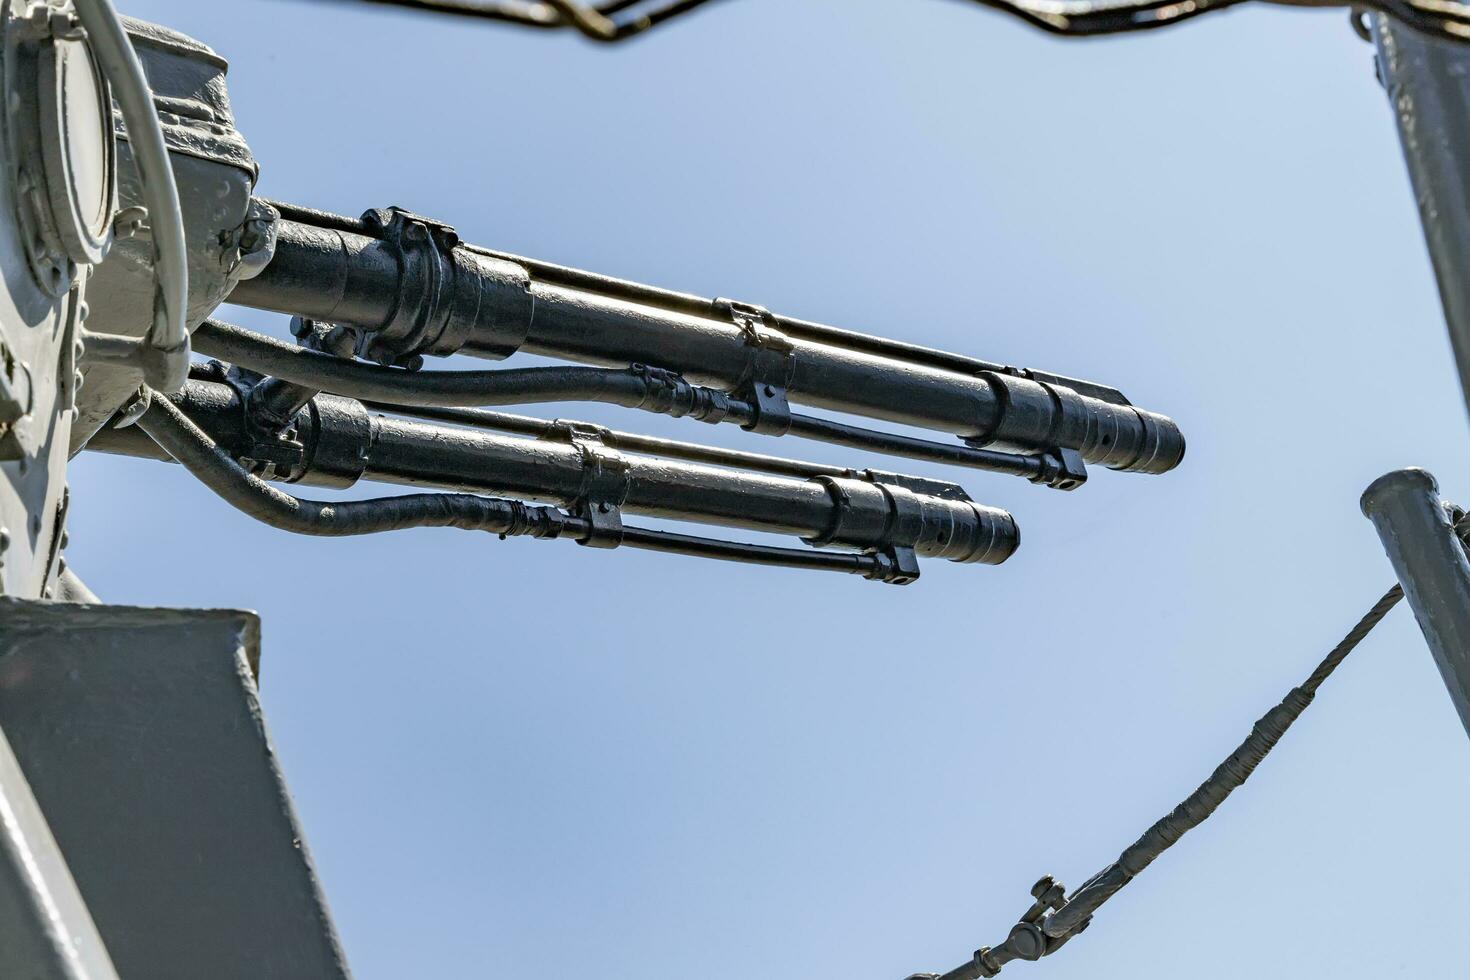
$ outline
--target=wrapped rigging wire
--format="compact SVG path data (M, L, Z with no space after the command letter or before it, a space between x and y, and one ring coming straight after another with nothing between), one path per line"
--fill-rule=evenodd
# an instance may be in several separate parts
M1394 585L1371 607L1307 677L1255 723L1250 733L1199 787L1169 813L1155 822L1113 862L1069 895L1063 885L1046 875L1031 890L1034 902L1000 945L977 949L970 960L943 974L928 973L912 974L906 980L987 980L998 975L1005 964L1015 960L1034 961L1053 953L1087 928L1098 909L1187 833L1207 820L1233 791L1241 787L1315 698L1318 689L1405 595L1402 586ZM1463 542L1470 526L1462 514L1455 525Z
M640 14L621 19L613 16L639 6L637 0L629 0L593 5L562 0L366 0L370 2L541 28L574 30L597 42L619 42L639 35L660 24L704 6L711 0L684 0L653 7ZM1012 15L1037 28L1060 36L1081 37L1133 32L1167 26L1245 3L1250 0L1007 0L961 0L972 5L984 6ZM1358 0L1352 7L1383 13L1425 34L1460 41L1470 40L1470 4L1448 0ZM1314 0L1264 0L1290 6L1348 7L1348 4Z

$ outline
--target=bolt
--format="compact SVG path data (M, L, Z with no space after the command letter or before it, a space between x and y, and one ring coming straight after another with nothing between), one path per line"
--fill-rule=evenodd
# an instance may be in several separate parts
M1039 929L1034 924L1025 923L1015 926L1007 938L1006 944L1018 959L1030 961L1039 960L1046 952L1046 942Z
M50 28L56 39L74 41L85 39L86 34L75 14L68 11L53 11L50 21Z
M130 206L120 210L114 217L113 228L114 236L120 239L126 239L138 235L143 229L148 217L147 209L140 206Z

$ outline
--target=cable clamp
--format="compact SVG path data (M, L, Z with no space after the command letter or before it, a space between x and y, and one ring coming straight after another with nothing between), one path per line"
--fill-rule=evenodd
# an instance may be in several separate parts
M628 494L630 465L625 457L605 444L607 429L590 423L558 419L550 423L550 429L541 439L569 444L580 452L583 467L581 482L568 508L574 515L588 521L589 533L578 544L596 548L616 548L622 543L624 531L621 508Z
M784 435L791 427L791 414L787 394L795 364L793 342L775 327L775 316L763 307L722 298L713 301L713 309L740 329L745 346L746 362L733 393L751 402L755 413L754 421L742 427L746 430L769 435Z

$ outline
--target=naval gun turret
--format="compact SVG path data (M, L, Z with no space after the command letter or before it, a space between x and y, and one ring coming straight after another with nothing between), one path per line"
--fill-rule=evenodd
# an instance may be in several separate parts
M1053 489L1074 490L1087 481L1089 464L1134 473L1166 473L1184 456L1184 437L1169 418L1135 407L1114 387L936 350L780 315L755 304L674 292L463 242L450 224L398 207L369 209L356 219L251 195L260 168L235 126L224 83L226 62L204 45L158 26L128 26L149 77L176 174L188 247L189 319L194 350L209 357L163 407L127 365L84 358L71 448L171 459L250 516L302 533L333 535L433 524L804 568L850 572L894 584L914 581L922 557L998 565L1020 540L1010 514L974 502L958 484L643 437L566 420L542 423L485 409L569 401L602 403L900 457L1017 476ZM97 270L93 319L108 335L135 335L143 323L151 264L146 248L124 243ZM431 488L444 493L346 504L298 499L267 482L342 488L363 480ZM754 544L629 524L632 515L781 534L820 550ZM285 314L293 340L263 335L210 318L223 301ZM474 371L430 371L431 359L456 354L499 361L523 352L577 365ZM859 420L931 430L935 438L901 434ZM136 208L133 182L124 179L119 203ZM497 498L494 515L482 514L486 494Z
M6 0L0 7L5 118L0 138L0 728L0 977L345 977L348 973L262 722L256 691L259 627L253 613L104 606L65 565L66 462L84 450L170 462L244 514L289 532L330 537L434 526L855 575L897 585L915 581L925 558L998 566L1019 546L1017 521L950 481L660 437L580 421L531 417L504 408L583 402L742 428L755 440L782 438L1026 479L1046 489L1078 491L1094 466L1134 474L1165 474L1183 460L1184 436L1168 417L1134 406L1117 388L788 317L751 303L675 292L464 242L450 224L395 206L347 217L255 195L260 165L234 123L223 58L205 44L163 27L118 18L107 0ZM264 335L215 318L225 302L278 313L281 330ZM434 371L433 359L459 354L493 362L531 354L557 364ZM662 526L662 521L785 536L780 545ZM395 490L367 501L333 495L366 480Z

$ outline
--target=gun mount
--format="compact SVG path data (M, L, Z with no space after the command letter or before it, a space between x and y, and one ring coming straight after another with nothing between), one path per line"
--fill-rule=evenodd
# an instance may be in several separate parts
M899 585L919 578L921 558L998 566L1020 545L1016 520L952 482L642 435L575 420L531 418L488 408L570 402L603 404L1011 477L1070 492L1087 482L1089 464L1122 472L1161 475L1181 464L1185 438L1169 417L1134 406L1117 388L788 317L749 303L680 293L465 243L450 225L392 206L353 218L255 196L260 166L234 123L223 58L201 42L160 26L118 19L107 0L7 0L0 8L7 115L0 153L0 248L7 307L0 314L0 586L7 626L0 657L21 673L0 687L8 734L0 737L0 809L24 816L0 828L0 903L13 893L27 899L22 925L0 913L0 975L44 960L57 976L156 976L161 962L219 976L347 974L258 716L256 621L246 613L164 615L103 606L65 566L66 461L83 449L174 463L243 514L292 533L334 537L434 526L860 576ZM114 861L61 860L97 831L87 814L94 791L135 810L150 802L167 811L144 848L129 845L125 879L185 881L169 914L149 917L108 888ZM160 754L159 733L136 719L186 676L197 727L225 720L169 757L168 794L151 794L129 766ZM212 319L225 302L285 315L295 343ZM627 522L636 516L796 538L805 548L738 541ZM429 371L427 359L460 354L496 362L524 353L564 363L483 370ZM342 491L364 481L417 489L366 500L299 497L283 484ZM262 886L246 900L210 865L233 861ZM170 925L206 908L210 936L186 949L192 931ZM226 758L231 779L196 787L189 777ZM248 820L252 834L234 839L229 820ZM8 942L14 936L44 939L38 951ZM209 957L220 948L232 953L227 969ZM36 600L87 603L84 612ZM145 697L111 698L122 685ZM921 436L871 425L926 429Z
M129 23L172 161L187 242L188 318L194 350L220 360L164 405L147 411L138 367L111 355L109 342L146 333L153 264L148 248L125 241L98 264L69 447L175 459L166 446L199 448L192 471L219 493L227 486L256 503L245 510L283 527L320 534L323 528L273 518L262 479L341 488L362 479L552 503L565 510L542 513L539 534L708 557L852 572L895 584L914 581L919 556L995 564L1010 556L1020 539L1010 515L973 503L957 485L724 451L683 443L643 441L624 457L592 426L559 423L530 439L484 432L494 419L441 414L485 407L585 401L615 405L929 462L1013 475L1056 489L1074 490L1087 480L1087 464L1146 474L1166 473L1182 460L1185 440L1171 419L1134 406L1115 388L781 316L753 304L687 295L467 244L449 225L394 207L352 218L250 196L260 168L233 123L222 58L197 41L153 25ZM826 555L621 525L621 512L785 534L836 553ZM208 318L225 301L291 315L295 345ZM426 371L426 358L460 354L500 361L521 351L578 365L475 371ZM126 153L120 155L119 206L129 215L146 206ZM797 410L799 406L942 433L956 441L909 435ZM202 467L226 458L239 472ZM141 431L123 428L142 414Z

